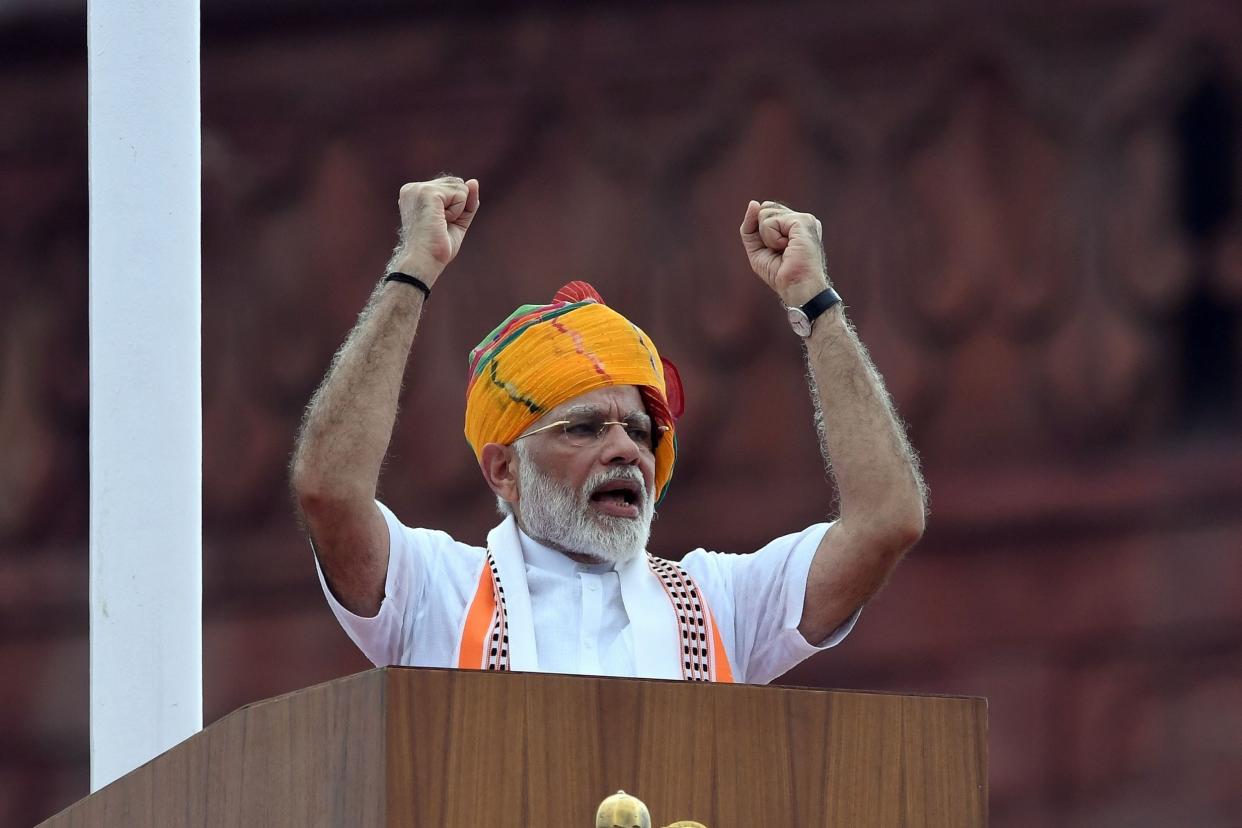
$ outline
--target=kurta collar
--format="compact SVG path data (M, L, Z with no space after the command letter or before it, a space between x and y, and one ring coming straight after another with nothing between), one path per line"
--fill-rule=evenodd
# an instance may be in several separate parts
M605 563L585 564L575 561L563 553L550 547L532 538L518 526L517 531L527 565L567 578L575 577L579 572L590 572L598 574L612 570L612 565Z

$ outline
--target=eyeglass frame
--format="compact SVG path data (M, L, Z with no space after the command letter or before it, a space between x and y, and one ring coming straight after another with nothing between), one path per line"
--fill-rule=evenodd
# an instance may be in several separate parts
M652 433L652 443L649 448L638 443L627 432L626 436L639 448L654 453L663 434L670 430L670 426L652 423L651 429ZM572 419L561 419L515 437L513 443L530 436L559 427L563 428L576 422ZM625 428L633 424L625 421L605 421L600 422L594 440L601 440L609 427L618 425ZM583 447L590 444L584 444L576 447Z

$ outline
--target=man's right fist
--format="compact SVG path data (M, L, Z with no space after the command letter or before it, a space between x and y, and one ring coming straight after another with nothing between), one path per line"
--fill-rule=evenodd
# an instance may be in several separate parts
M416 276L430 287L456 255L479 206L479 182L475 179L464 180L454 176L444 176L431 181L407 183L400 189L399 204L402 224L400 240L387 269Z

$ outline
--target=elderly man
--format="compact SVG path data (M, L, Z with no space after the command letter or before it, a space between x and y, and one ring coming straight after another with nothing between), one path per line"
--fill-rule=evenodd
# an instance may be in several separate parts
M465 433L504 517L480 548L435 530L409 528L374 497L396 414L405 365L428 295L458 251L479 207L479 182L447 176L401 188L401 238L388 269L309 406L294 458L291 482L312 541L326 598L349 635L374 663L764 683L846 636L861 609L924 530L924 491L915 460L877 374L847 320L827 277L819 221L775 202L749 202L739 232L753 271L779 296L806 352L821 445L840 492L838 519L778 538L754 553L733 555L694 550L677 563L650 556L645 550L655 503L666 495L676 458L676 423L682 407L680 380L645 332L611 308L584 282L565 285L549 304L521 306L471 353Z

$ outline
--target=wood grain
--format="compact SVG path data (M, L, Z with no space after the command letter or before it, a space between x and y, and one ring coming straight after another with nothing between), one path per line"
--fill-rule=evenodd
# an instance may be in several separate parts
M383 693L386 676L377 669L241 708L135 770L41 824L58 828L110 826L161 828L168 826L329 826L382 824L385 806Z
M981 699L900 695L550 675L389 668L363 673L240 709L165 754L43 823L47 826L100 826L337 825L472 828L479 825L590 826L599 800L621 788L645 800L658 824L693 818L713 828L844 826L982 826L987 824L986 702Z

